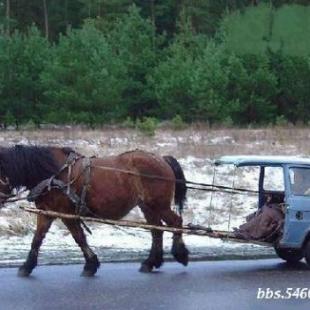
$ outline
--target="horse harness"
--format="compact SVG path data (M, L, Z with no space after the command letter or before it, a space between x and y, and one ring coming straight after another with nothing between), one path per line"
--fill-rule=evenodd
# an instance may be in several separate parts
M91 157L86 157L72 151L68 156L66 162L60 169L57 174L54 175L49 178L42 181L32 189L27 197L27 201L33 202L40 196L46 193L46 189L48 192L52 189L58 189L68 197L75 207L75 213L78 215L83 215L90 214L94 215L92 211L87 207L86 198L87 193L90 186L91 162ZM72 168L76 163L76 162L82 158L82 171L76 178L72 179ZM72 188L72 184L83 175L84 177L81 193L80 195ZM65 171L67 168L67 183L57 178L61 172Z

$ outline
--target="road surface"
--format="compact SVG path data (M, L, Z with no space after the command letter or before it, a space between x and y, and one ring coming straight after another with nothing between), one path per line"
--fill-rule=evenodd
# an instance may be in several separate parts
M174 309L178 310L231 309L282 309L310 309L310 293L305 300L303 295L297 294L296 288L310 289L310 271L303 262L292 268L277 259L258 260L193 262L187 268L175 263L167 262L160 271L152 274L142 274L137 271L139 264L135 263L111 264L103 264L95 278L86 278L80 277L82 265L50 266L39 266L29 278L18 278L16 268L0 268L0 309L29 309L33 310L66 309L104 309L111 310L120 309L133 310ZM257 299L259 287L264 290L279 290L285 295L287 288L291 288L290 292L295 292L296 296L289 299Z

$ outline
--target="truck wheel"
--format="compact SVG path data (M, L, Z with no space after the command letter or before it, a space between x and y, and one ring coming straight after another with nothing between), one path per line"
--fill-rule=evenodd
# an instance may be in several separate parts
M304 256L303 252L301 249L297 249L279 248L275 247L275 251L278 256L279 257L287 262L287 263L292 264L299 262ZM309 264L310 262L310 244L309 246Z
M310 266L310 239L306 244L304 248L305 258L308 266Z

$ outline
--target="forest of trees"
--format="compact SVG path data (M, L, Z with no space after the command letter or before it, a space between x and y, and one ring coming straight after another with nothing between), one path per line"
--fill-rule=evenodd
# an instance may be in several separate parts
M0 122L3 126L24 124L30 122L39 125L44 123L101 125L140 120L150 117L160 120L180 119L186 122L200 121L215 124L243 126L285 123L309 123L310 114L310 0L102 0L0 0Z

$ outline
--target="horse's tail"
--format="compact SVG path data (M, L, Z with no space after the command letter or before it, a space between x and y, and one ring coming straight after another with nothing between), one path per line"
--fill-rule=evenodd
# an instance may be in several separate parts
M178 207L178 210L181 215L182 213L186 199L187 188L186 185L186 180L181 166L177 160L172 156L164 156L163 158L169 165L173 171L176 179L175 190L175 203Z

